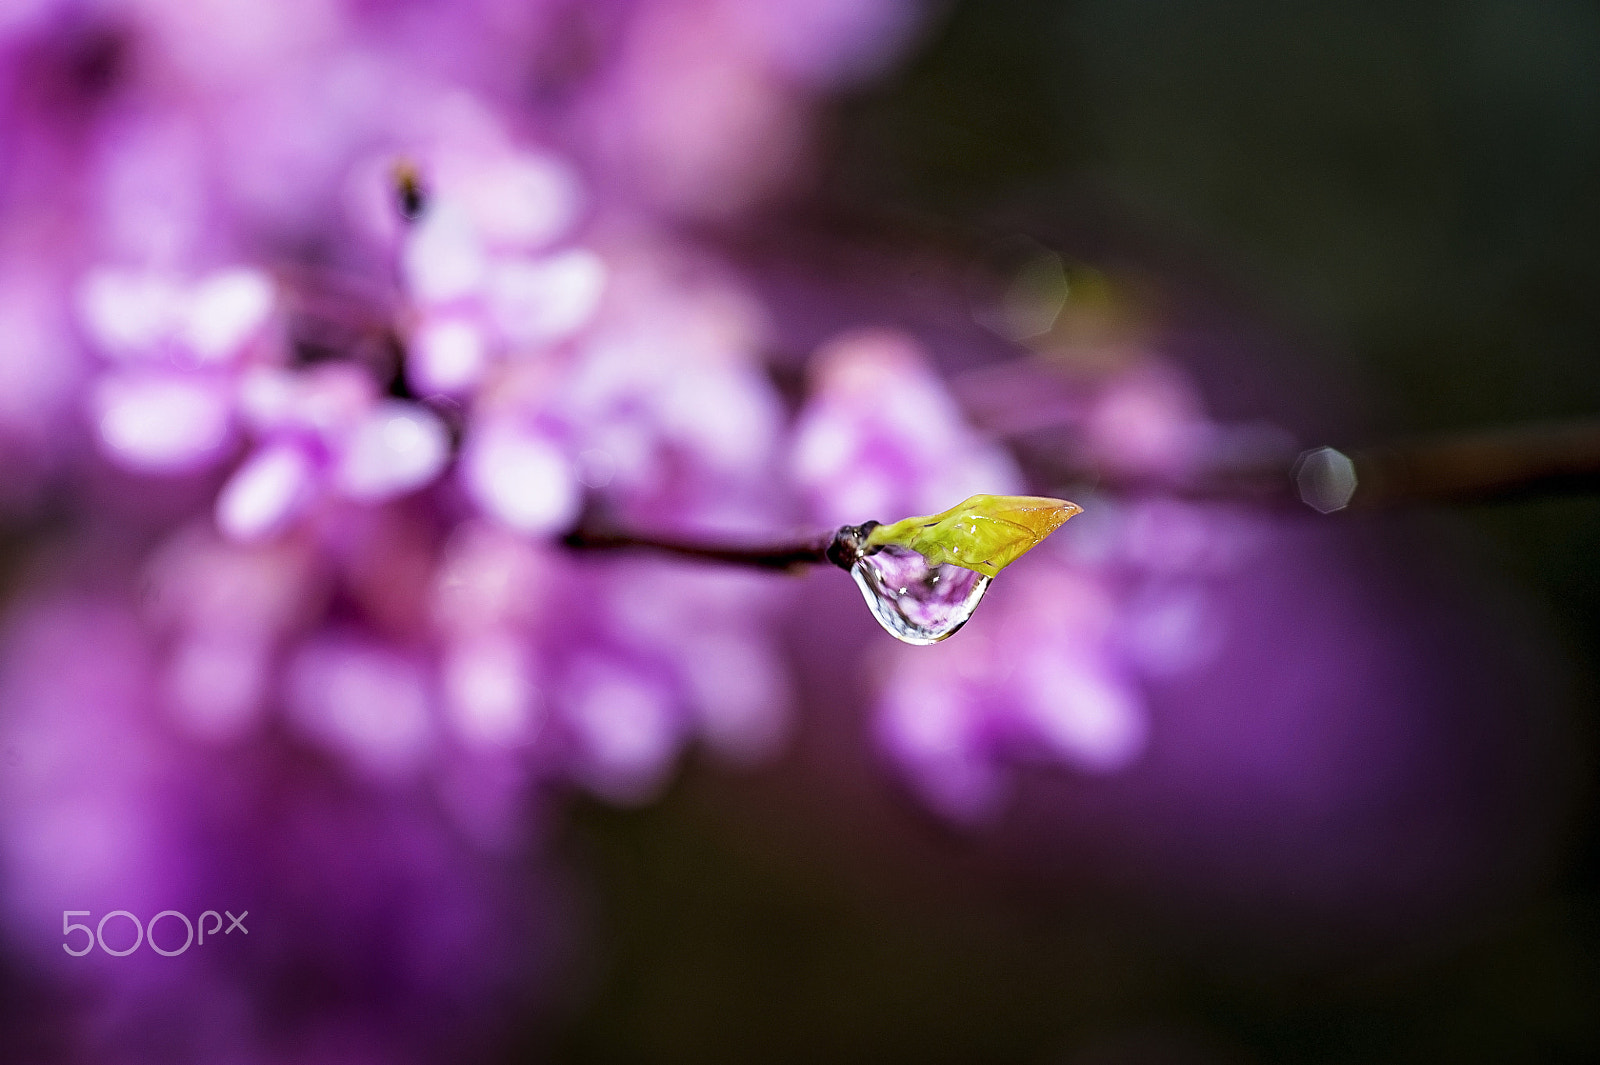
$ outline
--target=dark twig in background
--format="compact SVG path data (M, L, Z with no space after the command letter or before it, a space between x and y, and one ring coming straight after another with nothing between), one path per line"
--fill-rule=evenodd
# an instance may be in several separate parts
M1417 502L1471 502L1552 494L1585 493L1600 489L1600 421L1590 420L1570 423L1526 426L1350 452L1358 482L1349 505L1362 508Z
M562 539L566 547L582 550L644 550L704 561L739 565L777 571L795 570L804 566L828 561L827 551L833 539L832 533L806 540L763 546L744 546L717 544L624 531L599 531L580 527Z

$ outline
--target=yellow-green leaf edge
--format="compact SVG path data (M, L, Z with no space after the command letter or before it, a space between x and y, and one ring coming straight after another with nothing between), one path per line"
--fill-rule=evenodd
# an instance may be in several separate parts
M1083 508L1068 501L1045 497L988 495L980 493L937 515L912 517L873 529L864 544L868 550L893 544L907 547L924 555L932 564L951 564L970 569L992 578L1038 544Z

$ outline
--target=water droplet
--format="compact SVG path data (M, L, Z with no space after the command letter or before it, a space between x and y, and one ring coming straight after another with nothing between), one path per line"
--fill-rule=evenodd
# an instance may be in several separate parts
M969 619L990 583L990 578L970 569L950 564L933 565L920 552L890 544L870 554L860 556L849 569L873 613L882 626L899 640L916 645L932 644L953 635Z

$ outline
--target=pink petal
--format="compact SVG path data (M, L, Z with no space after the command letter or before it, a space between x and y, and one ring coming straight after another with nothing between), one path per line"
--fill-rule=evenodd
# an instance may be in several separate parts
M482 329L474 322L459 317L431 319L413 336L406 367L409 382L417 393L425 396L439 393L456 394L470 390L480 382L488 365L489 353Z
M493 164L463 168L458 194L476 226L486 239L501 245L540 246L556 239L573 224L581 205L581 187L575 174L563 163L545 156L521 155Z
M450 446L448 430L438 417L421 405L396 401L384 401L362 419L347 442L336 473L338 487L348 498L375 503L420 488L434 479L448 462Z
M376 400L376 391L371 374L351 363L328 363L307 370L293 371L259 366L243 374L239 390L240 409L248 424L260 435L286 430L310 431L331 444L338 442L365 417Z
M259 450L245 461L224 486L217 500L216 521L222 532L236 541L252 541L266 538L282 530L314 496L314 465L302 447L282 442Z
M606 268L598 255L585 249L573 249L540 261L517 259L500 264L490 275L488 294L490 308L496 325L507 338L516 343L548 342L569 336L588 323L598 307L606 283Z
M504 424L489 427L476 439L470 442L463 459L463 474L467 491L484 511L517 531L530 534L546 534L566 529L576 517L580 497L570 463L548 438Z
M383 646L357 637L323 636L306 645L289 665L287 696L294 722L308 738L346 757L376 776L391 777L416 769L431 747L432 729L427 693L421 671L414 662Z
M1067 759L1089 769L1108 772L1125 767L1142 753L1149 733L1146 712L1130 688L1090 661L1077 661L1054 652L1035 654L1026 669L1024 702L1033 723L1047 743Z
M271 311L274 295L271 279L259 270L236 268L211 275L191 293L186 311L183 338L193 355L201 362L223 361L236 354L245 342L263 325Z
M106 355L118 359L153 355L181 318L184 300L182 288L160 273L98 268L87 275L80 284L77 295L79 318L85 330Z
M404 274L413 296L422 303L443 303L472 293L482 284L487 270L487 260L479 237L465 213L444 202L429 210L415 227L403 253Z
M675 637L684 647L681 663L692 704L707 742L719 753L735 764L750 764L775 752L787 735L791 710L783 666L765 644L749 636L731 633L694 635L679 632Z
M680 743L680 728L664 691L627 671L595 663L581 671L580 680L569 690L566 705L566 720L576 733L587 763L584 772L586 783L599 794L614 802L642 802L652 798L664 782L665 772Z
M475 747L512 746L529 742L537 731L542 707L525 649L510 636L498 632L475 637L451 649L443 664L443 679L447 712L454 729L464 742Z
M876 721L877 740L900 765L922 798L953 822L974 823L994 814L1004 796L1006 781L980 737L981 711L972 705L971 693L963 690L949 675L909 676L901 673L884 694Z
M268 681L267 657L260 642L235 635L202 634L180 641L166 672L166 691L181 727L199 738L221 742L236 739L247 733L259 718Z
M224 386L219 382L175 374L128 374L109 375L100 381L94 395L95 419L101 444L109 456L125 467L152 472L183 472L200 468L217 458L231 439L231 404Z

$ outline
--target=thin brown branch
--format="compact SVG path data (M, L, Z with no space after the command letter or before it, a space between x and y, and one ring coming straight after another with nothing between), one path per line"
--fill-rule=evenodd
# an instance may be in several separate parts
M689 559L778 571L793 571L802 567L829 561L827 551L834 538L832 533L806 540L759 546L717 544L622 531L598 531L580 527L563 538L564 545L575 550L635 550L670 554Z

